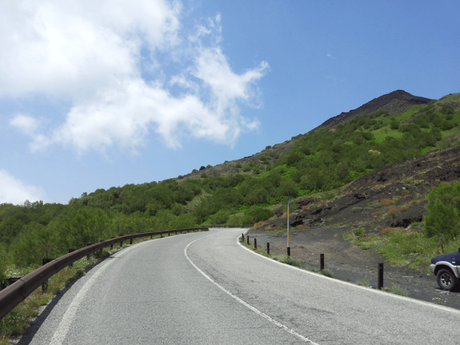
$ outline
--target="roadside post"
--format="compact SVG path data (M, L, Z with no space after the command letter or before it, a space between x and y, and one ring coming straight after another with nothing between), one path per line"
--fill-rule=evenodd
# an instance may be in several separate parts
M379 263L378 266L378 288L380 291L383 287L384 268L384 264L383 263Z

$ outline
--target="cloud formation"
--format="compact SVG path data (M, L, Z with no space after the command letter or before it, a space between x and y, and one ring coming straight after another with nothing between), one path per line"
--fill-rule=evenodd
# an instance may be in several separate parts
M242 131L250 131L258 127L258 120L244 118L239 110L242 105L256 107L261 105L260 93L256 84L269 69L265 61L239 75L232 70L221 48L221 27L219 15L190 30L180 27L181 3L161 0L134 0L127 2L92 1L19 0L0 3L0 50L9 54L0 54L0 98L17 99L38 95L50 100L57 99L70 104L68 111L62 114L61 122L46 128L39 126L36 114L14 114L9 124L32 138L30 145L33 152L54 144L69 146L81 153L90 150L103 151L112 146L134 150L144 144L149 135L159 135L169 148L179 148L184 138L200 138L232 146ZM177 73L168 75L165 71L172 69Z
M44 195L44 191L40 188L26 185L22 182L3 169L0 169L0 203L4 203L23 204L27 200L32 202L42 200Z

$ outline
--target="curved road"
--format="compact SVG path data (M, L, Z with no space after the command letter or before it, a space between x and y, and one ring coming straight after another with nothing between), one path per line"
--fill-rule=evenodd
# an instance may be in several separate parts
M34 344L364 344L452 344L460 342L460 312L450 308L422 302L354 285L290 267L258 255L238 244L237 238L244 229L211 229L210 231L170 237L139 243L117 253L96 267L74 284L61 298L48 315L29 343Z

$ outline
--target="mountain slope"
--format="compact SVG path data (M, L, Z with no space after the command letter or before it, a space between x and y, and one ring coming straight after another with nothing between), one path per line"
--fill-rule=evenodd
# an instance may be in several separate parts
M402 90L397 90L390 93L386 94L374 99L355 109L348 112L344 112L327 120L321 125L312 131L322 128L327 128L331 129L339 125L347 122L358 116L370 114L380 111L388 112L390 115L401 114L413 105L426 104L433 100L427 98L414 96L407 92ZM295 142L299 139L299 135L283 142L273 145L258 153L236 160L212 166L203 166L199 167L189 174L180 177L179 181L191 178L195 179L199 178L203 175L216 177L223 176L227 176L231 174L242 173L235 165L245 165L259 163L259 159L269 151L271 155L276 157L290 150Z

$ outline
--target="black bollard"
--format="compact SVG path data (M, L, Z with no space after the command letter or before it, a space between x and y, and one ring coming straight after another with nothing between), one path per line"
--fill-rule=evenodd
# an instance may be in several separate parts
M378 266L378 288L380 291L383 287L383 279L384 269L384 265L383 263L379 263Z

